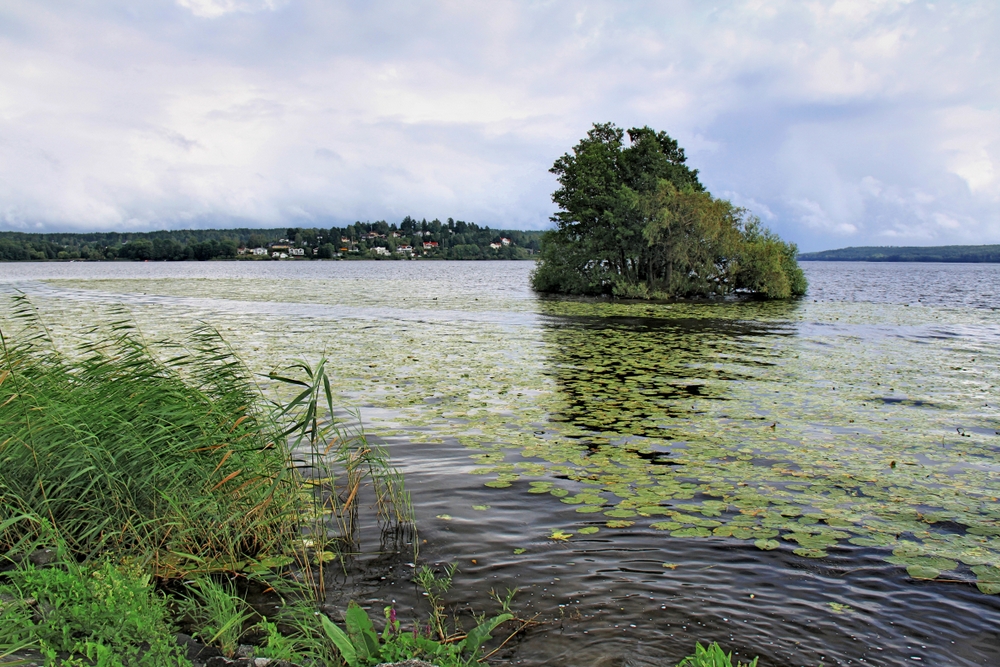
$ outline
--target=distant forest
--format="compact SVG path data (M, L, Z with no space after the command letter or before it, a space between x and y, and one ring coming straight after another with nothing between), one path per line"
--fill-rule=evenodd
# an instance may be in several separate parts
M850 247L841 249L799 254L797 259L805 261L859 261L882 262L943 262L966 263L1000 263L1000 245L956 245L954 246L919 247Z
M407 216L399 224L383 221L355 223L346 227L320 228L301 228L198 230L176 230L149 232L37 233L0 231L0 261L81 260L86 261L132 260L137 261L172 261L226 259L270 259L397 258L423 257L435 259L526 259L538 251L541 232L494 229L459 220L418 220Z

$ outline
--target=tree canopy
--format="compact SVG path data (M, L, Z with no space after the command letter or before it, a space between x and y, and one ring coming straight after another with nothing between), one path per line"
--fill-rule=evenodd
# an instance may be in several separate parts
M542 237L541 259L531 279L537 291L576 294L605 294L641 298L709 296L742 293L764 298L784 298L804 294L807 282L795 259L798 250L765 228L757 217L726 200L713 197L698 180L698 171L688 168L684 151L668 134L647 127L630 129L626 132L612 124L596 124L572 151L558 158L550 171L557 176L559 186L551 197L560 209L552 218L557 227Z

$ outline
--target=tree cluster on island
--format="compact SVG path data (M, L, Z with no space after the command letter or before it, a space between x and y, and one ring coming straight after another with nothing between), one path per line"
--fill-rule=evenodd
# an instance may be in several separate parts
M668 134L646 127L629 129L627 146L624 131L613 124L595 124L582 141L557 160L550 171L556 175L560 186L551 197L560 209L552 219L558 226L542 236L541 260L532 276L532 287L541 292L593 295L606 294L629 298L708 297L739 293L764 298L786 298L805 294L807 283L796 261L797 249L764 227L756 216L724 199L714 198L698 180L698 172L686 166L685 152Z
M140 261L178 261L245 258L268 259L282 254L312 259L391 257L400 258L419 256L440 259L528 259L538 251L541 232L495 229L460 220L418 220L406 215L399 224L383 221L354 223L345 227L256 229L248 228L201 230L168 230L152 232L34 233L0 231L0 261L82 260L87 261L127 260ZM301 249L302 253L288 253L292 249ZM255 255L253 249L264 250Z

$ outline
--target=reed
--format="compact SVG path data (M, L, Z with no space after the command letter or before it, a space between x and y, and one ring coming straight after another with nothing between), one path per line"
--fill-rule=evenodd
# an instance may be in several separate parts
M324 550L331 544L330 518L338 525L334 542L350 541L356 529L357 494L365 479L375 488L380 518L408 521L409 507L401 482L383 451L368 446L362 432L348 435L333 417L333 397L323 360L314 369L304 362L272 378L301 390L290 403L267 402L250 372L217 331L205 325L194 329L181 343L157 342L154 350L125 311L118 309L108 323L90 330L68 351L59 349L28 298L19 295L11 302L8 331L0 330L0 554L14 553L40 541L58 541L79 558L88 559L99 553L127 554L150 564L154 575L169 577L200 571L238 570L269 555L299 553L318 540Z

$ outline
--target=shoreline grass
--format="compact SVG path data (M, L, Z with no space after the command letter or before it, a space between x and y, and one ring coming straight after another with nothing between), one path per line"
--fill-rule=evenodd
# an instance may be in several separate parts
M446 667L479 664L482 644L499 624L512 620L509 595L495 618L482 617L468 634L448 630L442 597L450 585L452 568L439 577L426 567L416 570L414 582L426 591L431 605L426 634L401 632L394 609L386 609L386 628L379 639L365 613L355 605L348 609L346 634L316 608L325 599L327 563L357 549L361 506L369 504L383 531L412 527L412 509L401 478L383 449L368 442L360 428L352 429L334 419L334 400L324 358L314 365L299 361L267 377L297 392L288 402L268 401L247 368L218 332L204 325L193 330L182 344L146 341L126 311L119 309L109 323L91 328L72 349L58 348L31 302L23 294L12 298L8 329L0 328L0 597L0 664L27 649L41 652L47 665L117 667L190 666L173 636L182 622L204 642L231 656L249 633L257 635L257 656L316 665L365 665L378 658L429 657ZM277 617L270 620L252 609L232 584L235 575L262 582L288 603ZM511 637L532 623L522 621Z

